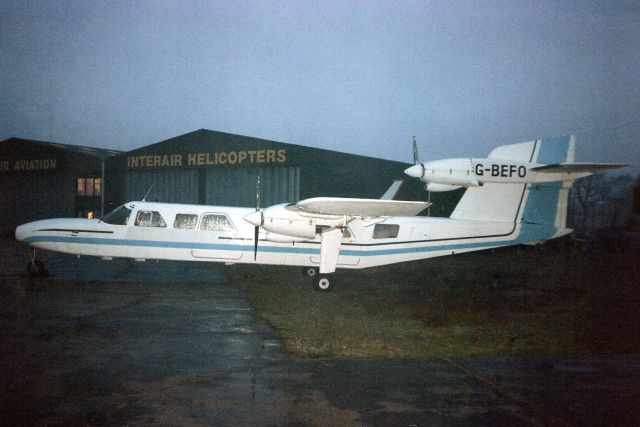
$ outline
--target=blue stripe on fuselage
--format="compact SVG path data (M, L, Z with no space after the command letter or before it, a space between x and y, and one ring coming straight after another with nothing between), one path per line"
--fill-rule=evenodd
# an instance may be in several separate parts
M423 246L397 247L397 243L390 247L382 249L340 249L340 255L361 257L406 254L413 253L443 251L454 251L464 249L487 248L534 242L547 239L557 232L555 227L530 224L522 224L520 234L514 239L506 240L444 244L433 246ZM90 237L48 236L43 235L26 238L23 242L30 244L41 242L80 244L160 248L175 249L233 251L251 251L251 246L235 244L184 242L145 240L115 239ZM269 253L283 253L317 255L320 253L320 248L301 247L299 243L297 246L289 246L285 247L262 245L258 246L258 252Z

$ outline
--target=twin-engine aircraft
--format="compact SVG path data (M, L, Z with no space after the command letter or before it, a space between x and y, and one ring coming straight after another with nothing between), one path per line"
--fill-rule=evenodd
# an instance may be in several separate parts
M409 175L423 179L429 192L468 187L449 218L416 216L428 206L428 202L326 197L319 197L263 208L247 208L160 203L137 201L126 203L99 219L48 219L21 225L16 230L16 239L37 248L73 254L110 257L303 266L318 290L327 291L333 286L333 273L338 268L363 268L519 244L534 244L571 233L566 222L569 189L574 181L600 169L618 167L622 165L584 164L574 163L575 137L538 140L498 147L485 159L455 159L418 163L404 171Z

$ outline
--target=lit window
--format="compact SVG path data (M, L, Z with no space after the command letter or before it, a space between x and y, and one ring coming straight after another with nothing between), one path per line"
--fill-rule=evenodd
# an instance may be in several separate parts
M167 225L162 217L159 212L155 211L144 211L142 210L137 213L135 224L136 226L147 227L166 227Z
M175 218L174 224L174 228L181 229L195 229L198 219L198 215L192 214L177 214Z
M207 214L203 216L201 227L201 230L230 232L234 231L234 227L229 220L226 215L218 214Z
M373 237L374 239L393 238L397 238L399 231L399 225L395 224L377 224L374 226Z
M78 178L77 181L77 195L82 196L84 196L85 192L85 180L81 178Z
M93 178L87 178L85 184L85 196L93 196L94 194L94 182Z
M101 196L102 188L102 182L101 178L77 178L77 196L97 197Z

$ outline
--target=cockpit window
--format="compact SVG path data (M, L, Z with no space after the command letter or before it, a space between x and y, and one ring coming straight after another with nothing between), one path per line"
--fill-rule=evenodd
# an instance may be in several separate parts
M127 225L128 220L132 210L123 205L106 214L101 218L101 221L109 224L116 225Z
M140 210L137 214L135 224L136 226L147 227L167 227L166 223L158 211L152 211Z
M220 214L207 214L203 216L201 226L200 225L201 230L215 231L232 232L235 230L234 226L230 222L226 215Z
M174 224L174 228L181 229L195 229L198 219L198 215L194 214L180 214L176 214Z

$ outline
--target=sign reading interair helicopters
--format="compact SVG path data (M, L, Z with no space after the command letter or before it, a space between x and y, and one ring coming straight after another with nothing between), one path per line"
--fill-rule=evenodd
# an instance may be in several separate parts
M180 154L176 153L159 155L133 155L127 156L127 168L131 169L138 168L192 167L199 166L212 166L254 164L264 164L285 163L287 158L287 151L284 149L258 149L256 150L249 150L206 152L200 152Z
M16 239L38 248L80 255L90 255L108 258L117 257L304 266L319 290L328 290L334 281L331 274L338 268L363 268L519 244L534 244L570 233L565 223L569 190L574 181L596 170L622 166L609 164L578 164L573 162L574 137L567 137L501 146L492 151L486 159L453 159L422 163L417 162L405 172L423 180L430 191L443 191L464 186L468 187L449 219L417 216L429 202L368 199L319 197L261 208L259 202L260 190L256 191L256 208L191 205L134 201L125 204L100 219L51 219L24 224L16 229ZM34 259L30 264L32 270L41 267Z

